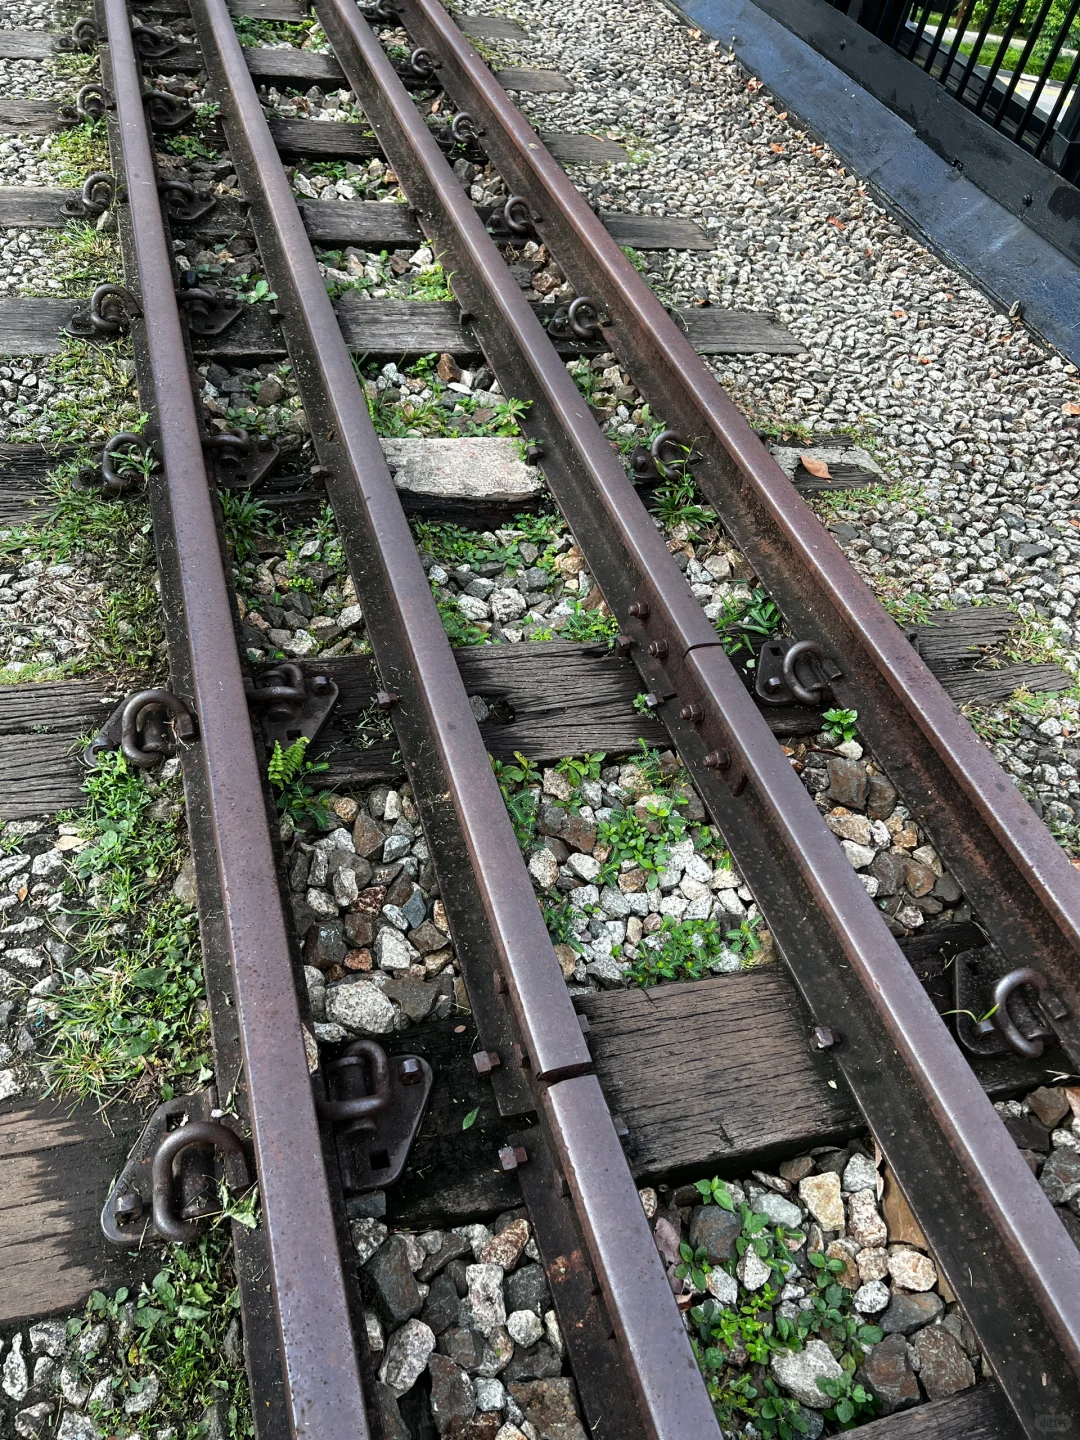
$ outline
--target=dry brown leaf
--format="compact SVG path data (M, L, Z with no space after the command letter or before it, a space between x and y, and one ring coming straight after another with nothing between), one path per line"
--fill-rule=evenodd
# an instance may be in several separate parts
M799 457L805 471L818 478L825 479L832 478L827 462L810 455L804 454Z
M1073 402L1066 402L1062 407L1062 413L1072 416L1080 416L1080 404Z
M769 148L773 153L780 154L784 153L784 147L777 143L771 143Z

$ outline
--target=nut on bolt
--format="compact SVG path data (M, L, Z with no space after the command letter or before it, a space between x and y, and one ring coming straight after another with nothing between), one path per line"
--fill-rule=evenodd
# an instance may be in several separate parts
M419 1083L423 1076L422 1063L414 1057L409 1057L400 1062L398 1069L399 1080L404 1085L409 1085Z
M637 619L644 620L648 619L650 612L650 607L648 603L643 601L635 601L629 607L629 614Z
M143 1203L142 1198L137 1191L125 1191L115 1196L112 1203L112 1213L120 1225L135 1223L141 1218L143 1211Z
M528 1157L526 1150L520 1146L509 1146L499 1149L498 1156L500 1169L505 1173L511 1173L521 1166L527 1163Z
M813 1031L810 1042L812 1048L819 1050L824 1050L836 1047L841 1043L842 1038L841 1033L827 1026L817 1026Z
M731 760L729 752L721 749L709 752L704 758L703 764L706 768L724 771L730 768Z
M474 1069L477 1075L482 1076L490 1074L492 1070L501 1066L501 1056L496 1052L479 1051L473 1054L472 1058Z
M399 697L396 693L383 690L378 690L376 697L376 703L379 709L384 713L388 712L399 702Z
M663 639L659 639L650 643L648 647L648 654L652 657L658 659L662 659L666 657L669 649L668 642Z
M687 721L693 724L700 724L704 717L704 711L702 706L696 702L692 702L681 707L680 712L680 719Z

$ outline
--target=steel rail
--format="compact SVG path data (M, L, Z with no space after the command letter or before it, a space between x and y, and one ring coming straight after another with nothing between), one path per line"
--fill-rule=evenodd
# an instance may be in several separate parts
M620 1342L622 1363L640 1416L640 1434L653 1440L707 1440L720 1431L599 1085L585 1074L592 1064L468 698L352 363L224 0L192 0L192 15L237 172L250 203L254 233L284 321L285 335L358 591L406 765L421 808L443 899L485 1043L491 1025L515 1035L500 1070L516 1073L518 1088L500 1096L501 1103L537 1110L544 1123L554 1107L553 1138L572 1173L588 1173L598 1154L605 1159L605 1208L581 1216L581 1227ZM575 1128L559 1132L557 1097L568 1083L583 1097ZM570 1316L564 1332L573 1354L577 1317Z
M437 60L437 81L482 132L481 143L512 190L529 201L539 233L580 295L589 295L606 311L603 339L623 362L656 414L681 433L702 457L693 472L704 493L799 637L820 640L844 672L833 687L839 703L858 709L860 731L937 848L996 942L1014 965L1040 968L1068 1009L1066 1017L1048 1020L1076 1066L1080 1066L1080 876L911 646L706 368L672 317L661 305L438 0L395 0L406 28ZM650 621L650 638L662 632Z
M363 16L348 0L317 0L315 8L343 69L426 232L431 236L503 390L530 401L526 427L544 441L542 468L589 564L628 637L646 637L640 619L656 619L654 634L667 640L669 683L641 643L630 650L645 679L671 698L662 708L676 741L754 892L816 1018L845 1035L836 1060L895 1170L1016 1409L1033 1428L1036 1416L1067 1412L1080 1395L1080 1360L1075 1327L1080 1308L1071 1277L1080 1277L1080 1258L893 939L748 696L624 472ZM738 756L738 783L729 788L705 761L721 747ZM973 1251L1001 1266L1002 1285L968 1267ZM963 1213L959 1230L945 1219ZM1045 1368L1032 1378L1036 1355Z
M142 295L142 314L131 323L137 347L145 356L161 470L153 479L156 546L177 577L186 635L184 698L196 717L208 823L214 843L235 1003L242 1037L244 1073L278 1328L289 1421L298 1440L366 1440L370 1433L363 1398L350 1307L298 1007L294 965L232 617L232 611L176 297L176 274L158 196L158 172L144 106L141 76L125 0L102 0L135 273L128 277Z

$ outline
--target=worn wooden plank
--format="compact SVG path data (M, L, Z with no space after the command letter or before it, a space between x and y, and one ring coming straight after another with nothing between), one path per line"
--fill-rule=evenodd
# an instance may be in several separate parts
M272 137L282 158L319 160L326 159L358 160L374 158L381 155L380 147L372 134L363 125L346 122L323 122L304 120L272 118L268 122Z
M421 228L411 217L406 205L372 201L329 201L301 201L300 208L308 233L314 243L335 247L420 244L424 238ZM703 250L712 248L713 243L694 222L664 217L644 217L613 212L600 215L603 223L619 244L641 249ZM477 208L486 219L490 210Z
M141 1252L121 1251L107 1244L100 1230L99 1217L104 1196L144 1125L144 1116L133 1107L111 1106L107 1120L86 1104L72 1112L69 1105L47 1100L28 1104L14 1099L0 1106L0 1268L5 1278L0 1290L0 1324L81 1308L92 1290L129 1284L160 1264L161 1248L153 1246Z
M555 641L472 647L454 651L466 690L508 710L513 718L506 722L494 720L481 724L481 733L491 754L509 760L516 750L539 762L587 752L628 753L637 748L639 736L652 746L666 744L666 733L657 723L639 715L632 708L639 686L634 668L602 647ZM330 762L325 782L336 785L358 784L397 772L401 764L393 758L397 742L381 742L359 749L356 728L371 721L367 716L379 686L372 659L357 656L301 662L305 671L329 674L340 687L339 705L311 751Z
M671 313L699 354L800 354L805 348L782 323L767 313L732 311L710 305L676 310Z
M63 213L63 204L75 196L76 191L68 190L38 188L27 186L0 187L0 228L39 229L62 229L70 217Z
M48 495L47 477L56 466L74 455L80 447L73 446L51 447L33 444L20 445L0 444L0 527L16 524L30 524L43 513L39 503Z
M752 1156L759 1161L855 1132L863 1123L835 1061L807 1044L813 1023L786 969L776 962L745 973L643 990L611 991L576 997L576 1005L591 1020L590 1047L608 1103L629 1127L628 1158L637 1176L686 1172L732 1174ZM1022 1076L1002 1065L977 1066L983 1085L993 1093L1038 1075L1032 1068Z
M45 734L25 733L12 734L0 753L0 820L46 815L83 803L85 798L81 788L85 774L75 752L78 735L63 731Z
M859 1428L860 1437L866 1440L1021 1440L1023 1432L996 1383L988 1382L979 1385L963 1394L918 1406L878 1420ZM1062 1433L1048 1427L1046 1434Z
M228 8L233 16L244 16L256 19L297 23L307 18L310 12L307 6L301 4L296 0L228 0Z
M569 78L557 71L536 69L510 67L494 70L495 77L505 90L523 93L567 93L575 91L575 87Z
M927 623L915 627L919 653L931 668L940 671L961 666L972 666L986 656L999 650L1018 621L1017 613L1005 606L986 605L982 606L967 606L933 612Z
M73 122L62 114L58 102L48 101L0 98L0 134L29 133L51 133L67 127Z
M615 141L585 133L541 133L541 139L554 158L564 164L598 165L626 161L629 157L629 153L624 146Z
M0 30L0 59L43 59L58 53L62 50L59 35L44 31L14 30Z
M459 15L454 18L458 26L465 34L475 38L490 40L525 41L529 38L526 31L515 21L505 16Z
M0 300L0 353L11 355L44 355L55 353L63 347L62 331L80 305L85 309L86 302L72 299L32 298L2 296Z
M1054 693L1070 689L1075 683L1075 679L1055 664L1020 664L1004 666L998 669L981 669L950 671L939 676L940 684L957 704L970 703L984 705L1007 699L1017 691L1022 689L1035 693Z
M331 54L306 51L294 48L271 49L267 48L246 48L244 54L250 73L256 81L282 83L294 88L306 88L314 85L324 88L338 89L346 85L344 74L335 57Z
M69 680L60 682L47 682L6 685L0 688L0 734L4 736L35 732L43 733L62 732L69 737L76 737L99 727L110 712L110 707L119 702L119 694L104 695L101 682L92 680Z
M695 221L677 217L643 216L612 212L601 213L600 217L606 228L619 245L642 250L663 250L704 251L713 249L715 244Z

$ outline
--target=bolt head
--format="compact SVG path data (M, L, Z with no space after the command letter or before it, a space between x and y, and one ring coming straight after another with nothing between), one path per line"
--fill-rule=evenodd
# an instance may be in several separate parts
M817 1050L824 1050L833 1048L840 1044L842 1038L839 1032L827 1026L816 1026L811 1037L811 1047Z
M477 1075L482 1076L489 1075L494 1068L498 1068L501 1064L501 1058L497 1052L480 1051L473 1054L472 1058L474 1069Z
M410 1057L400 1062L398 1069L399 1080L404 1085L419 1083L423 1077L423 1069L420 1061L414 1057Z
M648 647L648 652L651 657L661 659L667 656L668 650L668 643L664 640L657 640L650 643Z
M731 755L725 750L715 750L706 755L703 762L706 768L723 771L731 767Z
M115 1197L112 1204L112 1210L115 1218L122 1224L137 1221L143 1213L143 1202L141 1196L135 1191L125 1191Z
M528 1161L528 1155L524 1148L520 1146L515 1147L507 1146L499 1150L498 1155L500 1169L505 1173L511 1173Z
M389 712L398 701L399 697L395 694L384 690L379 690L376 696L376 703L379 709L384 713Z

